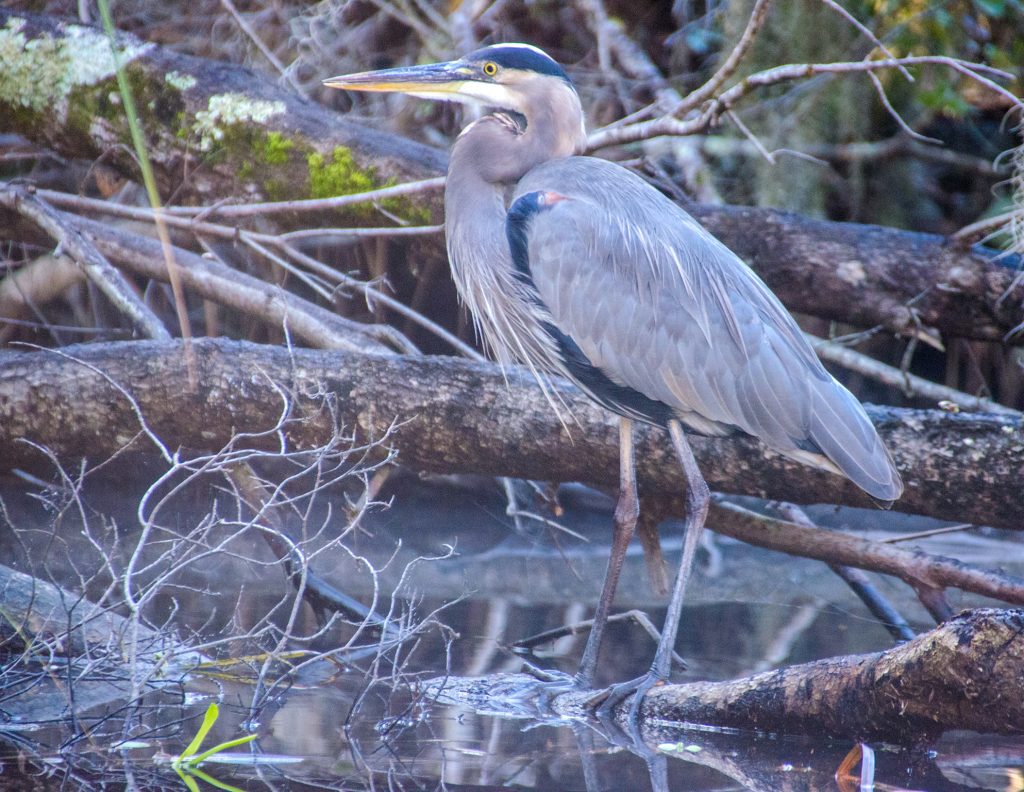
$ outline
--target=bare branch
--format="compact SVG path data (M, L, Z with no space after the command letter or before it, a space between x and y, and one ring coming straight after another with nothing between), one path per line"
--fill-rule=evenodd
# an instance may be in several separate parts
M0 184L0 206L13 210L26 217L53 237L79 264L90 279L117 308L128 317L139 331L147 337L159 340L170 340L171 336L160 320L139 297L123 277L95 247L76 225L77 221L61 212L56 211L43 200L21 187Z
M955 70L973 79L1006 99L1014 106L1024 107L1022 100L984 75L983 72L1002 79L1013 79L1009 73L979 64L968 63L958 59L941 56L912 56L902 58L865 61L782 65L749 75L708 102L699 115L683 121L674 116L664 116L648 121L625 125L595 133L588 142L589 149L594 150L613 145L622 144L664 135L685 135L704 130L714 123L722 113L731 108L741 99L758 88L823 74L871 73L892 68L922 65L939 65Z
M842 345L806 334L809 341L821 359L839 365L875 380L902 390L909 396L921 397L940 402L948 402L962 409L1006 415L1024 419L1024 413L997 403L987 398L971 395L950 387L942 385L888 365Z

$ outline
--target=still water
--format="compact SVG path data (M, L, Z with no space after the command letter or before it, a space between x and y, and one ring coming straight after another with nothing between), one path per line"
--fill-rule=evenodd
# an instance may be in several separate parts
M180 471L159 481L163 468L150 462L114 467L54 486L13 476L0 479L4 563L128 614L124 593L139 605L143 624L201 650L210 661L179 683L132 691L130 676L99 649L76 663L24 651L24 642L5 630L0 697L0 781L5 789L186 789L412 789L647 790L659 772L672 790L857 790L857 780L833 778L851 743L692 728L659 733L644 746L629 745L596 723L550 722L426 700L422 683L445 673L468 676L521 671L524 657L510 646L520 639L587 618L597 596L607 558L611 503L603 494L563 487L554 511L541 492L518 490L519 521L508 516L506 495L493 480L423 479L407 474L359 478L349 470L266 470L268 480L289 482L277 492L279 516L316 574L415 635L399 645L381 650L378 633L366 625L319 622L310 607L300 603L264 538L268 520L253 520L223 475ZM820 563L795 559L709 535L690 592L678 652L688 663L674 679L724 679L827 656L886 649L893 640L837 577ZM1024 790L1024 741L956 732L929 746L875 746L875 789ZM992 531L925 539L921 548L1021 575L1024 571L1018 539ZM629 619L613 625L600 663L601 683L630 678L647 668L655 644L640 625ZM177 774L167 762L187 747L211 702L220 703L220 716L202 748L253 733L256 741L214 754L198 774ZM638 545L628 558L616 610L641 609L657 626L665 616ZM882 535L921 529L898 514L819 508L812 515L821 523ZM583 632L538 643L528 660L541 667L573 672L586 637ZM878 577L876 583L917 630L932 626L906 585ZM661 528L666 557L672 569L680 546L671 522ZM364 482L373 481L381 507L361 507ZM993 603L952 594L954 608Z

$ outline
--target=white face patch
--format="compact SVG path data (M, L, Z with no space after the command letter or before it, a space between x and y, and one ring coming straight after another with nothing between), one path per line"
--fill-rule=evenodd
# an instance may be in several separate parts
M514 93L506 86L494 83L488 83L468 81L461 86L457 95L461 100L475 103L479 103L504 109L519 110L519 104Z

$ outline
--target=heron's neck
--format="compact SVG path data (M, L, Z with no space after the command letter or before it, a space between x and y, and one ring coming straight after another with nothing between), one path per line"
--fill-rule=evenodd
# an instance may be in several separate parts
M537 350L531 359L523 349L538 342L522 329L530 323L528 300L514 301L508 298L522 288L515 271L505 233L506 197L518 181L535 167L547 161L581 152L585 139L578 99L572 89L565 89L572 94L569 105L545 107L539 114L528 116L525 129L507 114L489 115L468 126L457 139L450 158L445 194L446 238L453 279L479 330L499 361L506 362L517 359L541 360L542 350Z
M467 298L465 284L475 276L466 270L489 266L499 266L510 260L504 229L506 211L505 198L507 183L489 180L457 144L450 161L445 190L445 211L446 239L454 278L463 298Z

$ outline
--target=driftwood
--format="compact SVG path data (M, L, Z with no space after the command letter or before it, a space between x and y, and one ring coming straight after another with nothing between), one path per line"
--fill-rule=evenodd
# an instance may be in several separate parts
M230 194L249 200L310 197L359 190L359 184L435 176L445 171L446 153L347 121L343 116L269 83L265 78L239 67L181 55L122 33L132 79L143 89L140 104L148 149L163 188L180 203L213 203ZM792 309L818 316L910 334L928 333L1024 343L1024 284L1012 268L1020 263L1011 257L996 262L993 251L956 247L942 237L855 224L820 221L766 209L687 206L715 234L748 261ZM68 25L52 17L23 14L0 8L0 30L8 26L6 35L46 41L47 46L11 48L17 60L9 68L11 90L0 92L0 116L10 119L7 128L49 146L66 157L106 157L106 161L135 175L129 137L118 106L108 98L116 92L113 75L94 65L85 70L74 58L107 45L95 29ZM439 195L434 191L409 197L391 213L438 211ZM60 54L49 58L48 68L95 76L92 82L77 84L61 71L48 80L36 60L48 47ZM30 89L34 86L77 85L63 94L39 96ZM333 158L340 147L351 160L351 168ZM71 34L73 46L60 45Z
M730 681L669 684L651 689L640 706L642 729L686 723L755 731L866 740L886 740L902 744L928 741L951 728L1003 734L1024 734L1024 710L1020 705L1020 681L1024 676L1024 611L981 609L966 612L907 643L880 653L826 659ZM513 714L528 715L534 695L545 695L536 678L523 675L494 675L476 679L446 677L426 682L424 688L430 698L500 711L507 701ZM555 716L580 716L589 712L592 693L564 692L543 698L543 705ZM629 709L625 703L616 709L616 715L624 719Z
M617 481L617 434L614 419L565 383L556 383L557 393L573 416L561 424L533 381L513 370L506 383L496 366L454 359L364 355L352 352L303 350L207 339L194 342L199 387L190 393L181 347L175 343L137 342L85 345L53 351L9 352L0 355L0 463L4 468L40 464L45 457L25 439L49 448L61 459L86 457L98 461L125 449L155 450L142 425L172 448L219 449L240 433L255 433L246 440L257 447L279 448L282 436L295 448L315 447L332 436L339 422L369 441L388 435L405 465L433 472L465 472L542 480L580 481L613 488ZM1021 529L1020 494L1024 464L1024 426L1011 417L872 407L868 409L903 474L908 489L896 508L947 519ZM711 489L794 501L870 505L862 493L845 480L767 454L756 441L746 438L694 438L694 449ZM642 489L654 493L679 492L683 484L661 431L640 431L637 445Z
M1021 705L1020 687L1024 672L1024 611L979 609L960 615L912 641L881 653L829 659L768 672L747 679L727 682L668 685L651 691L643 702L644 719L694 722L767 731L786 731L907 743L908 738L931 738L950 728L1009 734L1024 734L1024 710Z
M96 658L98 653L108 654L122 662L130 653L150 676L157 673L173 677L205 660L204 656L187 648L166 632L155 630L119 615L106 606L99 605L80 595L31 575L0 565L0 600L2 607L0 618L0 641L9 651L13 647L32 656L45 659L52 656ZM135 645L134 651L127 648L132 641Z

